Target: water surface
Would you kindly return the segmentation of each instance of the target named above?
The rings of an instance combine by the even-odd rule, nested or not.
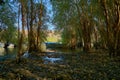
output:
[[[17,52],[17,48],[10,48],[6,49],[4,48],[0,48],[0,61],[3,61],[7,59],[14,58],[16,57]]]

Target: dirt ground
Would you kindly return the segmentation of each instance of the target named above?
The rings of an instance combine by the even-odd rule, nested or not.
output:
[[[119,80],[120,78],[120,64],[118,58],[110,58],[107,53],[102,52],[88,53],[81,52],[75,53],[74,52],[70,53],[52,54],[50,55],[46,53],[40,53],[30,54],[32,55],[28,58],[22,58],[20,63],[18,64],[15,59],[10,59],[3,61],[0,62],[0,80]],[[44,59],[43,61],[43,57],[46,57],[44,56],[51,57],[57,57],[62,56],[62,60],[58,61],[56,61],[53,63],[49,62],[49,60],[46,64]]]

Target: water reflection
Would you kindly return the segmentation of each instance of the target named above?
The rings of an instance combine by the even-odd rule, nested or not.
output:
[[[15,58],[17,52],[17,48],[5,48],[7,49],[3,48],[0,48],[0,61],[3,60],[1,61],[11,58]]]
[[[0,56],[3,56],[5,51],[5,49],[4,48],[0,48]]]
[[[44,64],[53,63],[57,63],[63,60],[61,57],[56,58],[52,57],[47,57],[47,56],[43,58],[44,62]]]

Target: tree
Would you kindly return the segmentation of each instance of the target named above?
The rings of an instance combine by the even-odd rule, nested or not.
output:
[[[30,22],[28,24],[29,33],[28,34],[29,40],[28,38],[29,44],[29,52],[36,51],[41,51],[41,47],[40,49],[41,44],[45,39],[45,32],[42,30],[46,29],[44,27],[46,26],[44,26],[46,15],[45,7],[43,3],[41,2],[43,1],[36,3],[31,0],[31,2],[30,0],[31,6],[29,7],[30,9],[29,8],[30,12]]]
[[[19,34],[19,35],[18,39],[19,37],[18,42],[18,48],[17,61],[19,63],[21,59],[21,57],[23,54],[22,48],[23,40],[24,40],[23,37],[25,33],[24,29],[25,25],[25,21],[26,23],[25,18],[25,4],[24,0],[20,0],[21,5],[21,9],[22,19],[22,30]],[[19,19],[19,18],[18,17],[18,19]]]
[[[67,36],[71,36],[70,37],[65,39],[69,39],[66,41],[70,41],[66,43],[70,44],[73,48],[74,47],[78,44],[77,43],[81,42],[85,45],[83,45],[84,51],[89,51],[91,47],[91,38],[92,32],[94,28],[91,28],[95,25],[93,23],[94,19],[92,15],[92,10],[89,9],[89,7],[91,7],[88,1],[86,0],[82,1],[84,0],[78,1],[80,0],[69,0],[65,1],[60,1],[62,2],[56,1],[52,1],[53,7],[55,11],[54,11],[56,15],[54,17],[54,21],[57,25],[58,29],[61,29],[63,32],[64,33],[63,35],[68,32],[65,32],[63,31],[69,31],[68,33],[69,33]],[[70,29],[68,30],[66,30],[66,29],[67,26],[67,29]]]
[[[51,0],[52,3],[55,16],[54,17],[54,21],[53,21],[56,25],[58,30],[60,30],[63,32],[62,36],[64,41],[69,44],[75,44],[76,46],[76,43],[81,42],[83,43],[83,49],[88,52],[91,48],[91,44],[93,43],[99,45],[100,45],[101,49],[102,47],[108,50],[109,54],[116,55],[120,52],[119,43],[120,43],[119,39],[120,33],[120,5],[120,1],[116,0],[97,0],[99,1],[93,0],[76,0],[58,1],[60,0],[53,1]],[[71,43],[72,42],[74,43]]]
[[[0,5],[4,4],[5,2],[2,0],[0,0]]]
[[[75,20],[77,20],[77,15],[74,14],[76,14],[74,8],[74,6],[72,4],[73,2],[69,0],[65,1],[63,1],[63,0],[59,2],[58,0],[54,1],[51,1],[53,6],[54,13],[55,15],[53,21],[57,27],[56,29],[60,30],[61,32],[62,30],[63,43],[68,45],[68,47],[75,48],[76,42],[77,38],[76,40],[77,37],[74,35],[77,35],[76,31],[76,27],[74,26],[77,26],[77,22],[79,22]]]
[[[44,34],[46,32],[42,31],[46,28],[42,28],[46,26],[44,26],[45,21],[44,23],[45,20],[44,20],[46,16],[45,7],[43,3],[42,4],[42,0],[41,2],[32,0],[28,1],[19,0],[21,1],[19,1],[20,3],[21,10],[22,20],[22,30],[19,34],[20,38],[19,36],[20,40],[19,38],[19,49],[18,53],[20,53],[21,50],[21,54],[22,56],[23,52],[21,48],[22,44],[24,44],[24,40],[23,36],[27,36],[28,40],[27,38],[28,41],[26,43],[28,42],[28,52],[32,53],[30,52],[35,51],[40,51],[40,46],[41,42],[45,39]],[[25,30],[23,29],[26,29],[28,35],[25,35]],[[19,23],[19,18],[18,21]]]
[[[5,4],[1,5],[0,12],[0,38],[2,42],[10,42],[15,43],[16,37],[17,36],[16,33],[16,28],[14,24],[15,24],[16,20],[15,21],[16,15],[14,14],[16,14],[13,10],[12,12],[11,6],[14,5],[10,2],[6,0],[3,2]]]
[[[110,0],[100,0],[101,6],[102,7],[105,19],[104,22],[105,20],[105,24],[107,36],[106,41],[108,43],[106,43],[110,56],[117,55],[118,55],[120,50],[119,43],[120,29],[120,1],[114,0],[108,1]]]

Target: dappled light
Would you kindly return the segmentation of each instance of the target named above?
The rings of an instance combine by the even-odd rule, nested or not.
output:
[[[0,0],[0,80],[119,80],[120,78],[120,0]]]

